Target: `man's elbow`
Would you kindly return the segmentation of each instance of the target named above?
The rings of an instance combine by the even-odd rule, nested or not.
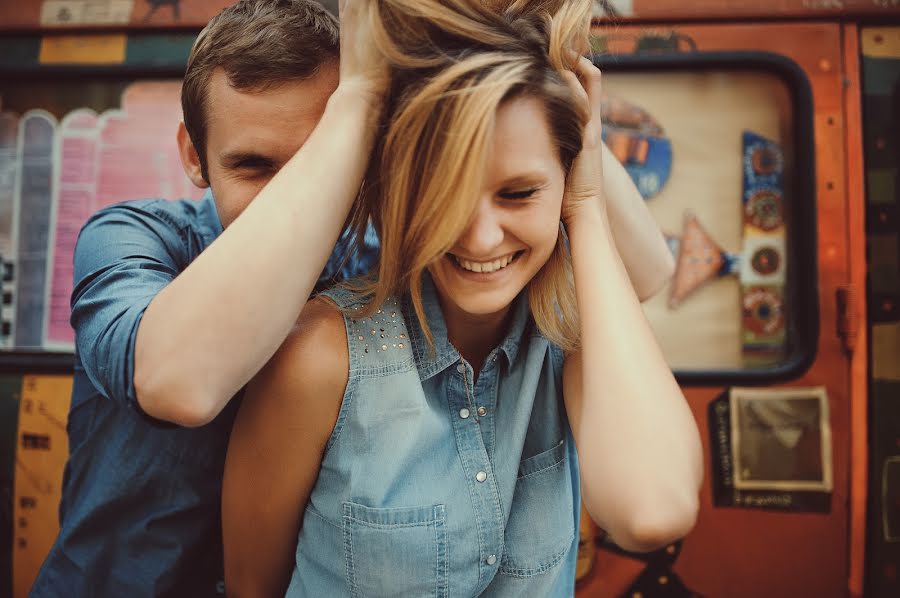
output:
[[[195,428],[205,426],[215,419],[221,409],[217,402],[206,390],[193,386],[181,386],[164,383],[156,378],[140,376],[136,372],[134,381],[136,397],[141,410],[152,418],[188,428]]]

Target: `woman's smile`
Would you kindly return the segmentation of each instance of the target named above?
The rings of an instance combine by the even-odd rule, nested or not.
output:
[[[496,258],[485,260],[473,260],[451,253],[446,254],[447,261],[453,266],[453,271],[463,278],[477,282],[494,282],[505,276],[518,261],[524,253],[524,249],[514,252],[505,254]]]

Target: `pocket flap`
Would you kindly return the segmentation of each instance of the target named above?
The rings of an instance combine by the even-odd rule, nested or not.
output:
[[[551,468],[559,463],[564,459],[566,451],[565,440],[563,439],[555,446],[548,450],[528,458],[520,462],[518,474],[518,478],[522,478],[542,471]]]

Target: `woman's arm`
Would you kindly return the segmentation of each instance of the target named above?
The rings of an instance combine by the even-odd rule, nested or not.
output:
[[[572,171],[573,181],[563,215],[571,249],[581,330],[581,348],[566,358],[563,375],[565,403],[578,450],[584,503],[591,515],[623,548],[640,551],[652,550],[686,534],[693,527],[698,507],[698,494],[703,472],[701,446],[696,423],[646,320],[613,241],[602,192],[599,108],[599,71],[585,59],[578,72],[585,86],[580,95],[592,106],[595,119],[586,127],[585,146]]]
[[[640,301],[644,301],[655,295],[673,275],[675,266],[674,259],[658,225],[626,170],[604,143],[602,149],[603,190],[610,225],[617,250],[624,264],[631,283]]]
[[[332,306],[321,300],[312,300],[304,309],[294,331],[248,387],[230,438],[223,483],[222,509],[226,588],[228,595],[244,598],[284,595],[292,572],[302,514],[318,475],[324,448],[337,420],[348,378],[348,354],[346,334],[341,314]]]

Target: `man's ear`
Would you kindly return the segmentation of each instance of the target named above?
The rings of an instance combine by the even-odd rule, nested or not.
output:
[[[183,121],[179,123],[177,134],[177,142],[181,160],[185,173],[195,186],[199,188],[205,188],[209,187],[209,183],[204,179],[198,154]]]

